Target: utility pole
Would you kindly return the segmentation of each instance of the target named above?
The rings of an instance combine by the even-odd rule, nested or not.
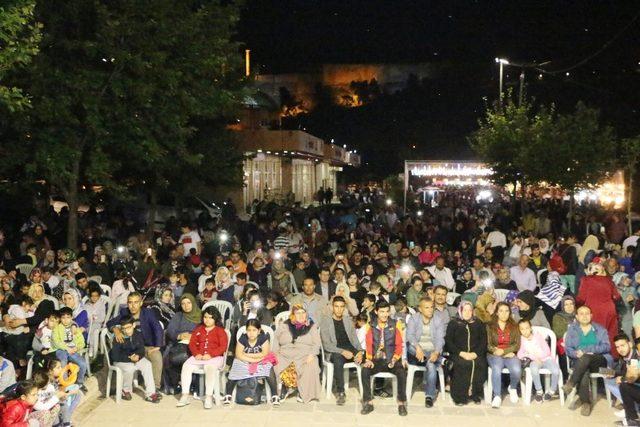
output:
[[[520,74],[519,81],[519,106],[522,106],[523,100],[524,85],[525,75],[524,69],[522,69]]]

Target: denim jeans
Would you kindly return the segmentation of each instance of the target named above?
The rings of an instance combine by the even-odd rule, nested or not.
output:
[[[492,370],[491,376],[493,393],[494,396],[501,396],[502,392],[502,369],[506,367],[509,371],[510,379],[510,383],[509,387],[512,389],[517,389],[521,376],[521,361],[516,357],[506,358],[489,354],[487,358],[489,366]]]
[[[543,390],[540,376],[539,371],[542,369],[548,369],[551,373],[551,382],[550,389],[545,391],[549,393],[553,393],[558,390],[558,385],[560,369],[558,364],[552,359],[548,359],[542,362],[536,362],[532,361],[529,366],[531,371],[533,382],[536,392],[540,392]]]
[[[609,390],[612,395],[620,402],[624,401],[623,400],[621,395],[620,386],[621,385],[617,384],[615,378],[605,378],[604,380],[605,388]]]
[[[440,357],[434,362],[430,362],[429,359],[431,352],[425,353],[424,362],[419,362],[412,353],[408,353],[408,362],[413,365],[420,366],[424,366],[426,370],[424,377],[424,385],[425,397],[430,397],[434,400],[436,398],[438,375],[438,368],[442,362],[442,358]]]
[[[64,350],[56,350],[55,354],[57,359],[60,360],[62,367],[66,366],[68,362],[70,362],[77,365],[79,368],[77,384],[82,385],[84,381],[87,369],[86,361],[82,355],[78,353],[70,354]]]

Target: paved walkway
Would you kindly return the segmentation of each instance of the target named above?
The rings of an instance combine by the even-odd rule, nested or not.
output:
[[[365,417],[359,414],[358,392],[351,388],[346,406],[338,407],[333,401],[323,400],[304,405],[290,398],[277,409],[265,404],[255,407],[235,405],[204,410],[201,401],[195,400],[186,408],[175,408],[176,399],[166,395],[160,404],[145,403],[140,394],[135,395],[132,401],[116,404],[114,400],[87,396],[89,400],[77,418],[76,425],[96,427],[112,426],[116,427],[135,426],[172,427],[213,425],[217,427],[236,426],[260,427],[299,426],[307,427],[376,426],[384,427],[425,425],[454,427],[467,425],[490,427],[507,425],[521,427],[543,426],[547,427],[558,426],[611,426],[616,419],[603,396],[597,403],[590,417],[581,417],[579,411],[573,412],[559,405],[559,401],[524,406],[520,403],[513,405],[507,399],[500,410],[493,409],[484,404],[455,407],[448,398],[446,402],[439,400],[434,408],[426,409],[423,405],[423,394],[416,391],[408,409],[409,415],[403,418],[398,416],[396,407],[392,399],[374,399],[375,411]]]

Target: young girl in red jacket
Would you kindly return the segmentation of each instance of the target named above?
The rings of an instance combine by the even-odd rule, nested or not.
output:
[[[15,390],[15,399],[0,403],[0,427],[28,427],[40,424],[35,420],[31,420],[31,425],[28,419],[29,414],[31,413],[32,409],[38,398],[38,389],[34,383],[30,381],[25,381],[18,384]]]
[[[222,325],[222,317],[215,307],[211,306],[202,311],[202,322],[192,332],[189,344],[189,349],[192,356],[183,364],[181,374],[181,383],[183,394],[176,407],[182,407],[190,404],[189,395],[192,375],[195,370],[202,368],[205,374],[205,394],[204,409],[211,409],[213,405],[214,384],[219,379],[219,371],[223,369],[225,360],[224,359],[228,344],[228,336]]]

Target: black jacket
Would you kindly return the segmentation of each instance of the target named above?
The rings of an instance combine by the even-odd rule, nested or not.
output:
[[[337,285],[335,281],[331,280],[329,280],[328,285],[329,295],[329,299],[334,295],[335,295]],[[315,288],[315,292],[320,295],[324,295],[322,293],[322,289],[320,281],[317,281],[316,284]]]
[[[145,355],[145,351],[144,340],[141,332],[137,328],[131,337],[124,336],[124,343],[119,343],[114,340],[113,347],[110,352],[111,363],[123,362],[124,363],[133,363],[128,357],[136,353],[142,359]]]

